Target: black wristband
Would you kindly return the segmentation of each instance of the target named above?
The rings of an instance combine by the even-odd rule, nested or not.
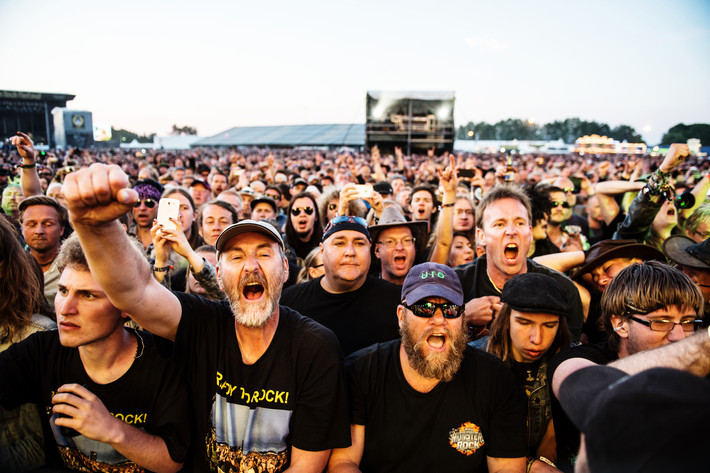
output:
[[[17,163],[16,168],[20,169],[31,169],[36,167],[36,163],[31,163],[33,164],[18,164]]]

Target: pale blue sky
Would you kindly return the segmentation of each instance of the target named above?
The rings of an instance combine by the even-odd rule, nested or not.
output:
[[[457,123],[534,117],[538,123],[573,117],[634,126],[653,145],[669,127],[679,123],[710,123],[710,2],[706,0],[647,1],[473,0],[332,2],[319,0],[258,2],[180,1],[0,0],[0,89],[76,94],[69,108],[93,111],[94,121],[142,132],[168,133],[172,124],[196,126],[201,135],[214,134],[234,126],[316,123],[363,123],[367,90],[455,90]]]

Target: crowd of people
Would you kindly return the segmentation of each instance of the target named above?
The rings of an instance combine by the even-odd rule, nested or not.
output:
[[[512,155],[513,174],[503,155],[459,153],[383,154],[379,150],[197,149],[184,151],[60,150],[38,153],[29,136],[19,131],[0,152],[0,288],[0,471],[167,471],[271,472],[488,471],[494,472],[615,471],[708,471],[703,451],[710,414],[710,203],[710,162],[690,154],[686,144],[673,144],[665,156]],[[178,217],[157,222],[161,199],[174,199]]]

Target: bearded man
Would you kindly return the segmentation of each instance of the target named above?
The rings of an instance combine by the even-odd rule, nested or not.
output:
[[[495,357],[466,345],[466,332],[463,322],[464,302],[463,291],[456,273],[448,267],[437,263],[425,263],[413,267],[407,275],[402,288],[402,302],[397,309],[401,339],[377,344],[354,353],[347,358],[346,365],[350,390],[352,447],[333,450],[328,472],[371,471],[409,472],[414,471],[526,471],[525,425],[526,407],[523,392],[516,388],[512,372]]]
[[[240,471],[253,464],[268,465],[268,472],[295,471],[321,472],[326,465],[331,448],[348,446],[349,438],[342,355],[332,332],[292,310],[278,305],[283,285],[288,277],[288,266],[279,232],[268,223],[246,220],[227,227],[217,241],[217,276],[221,281],[229,302],[214,302],[192,295],[170,292],[153,279],[148,262],[131,244],[116,219],[131,208],[139,197],[135,191],[127,188],[128,177],[115,165],[96,164],[67,176],[65,193],[72,223],[86,254],[90,270],[112,302],[152,333],[174,341],[173,358],[181,368],[192,390],[195,439],[193,455],[194,471]]]

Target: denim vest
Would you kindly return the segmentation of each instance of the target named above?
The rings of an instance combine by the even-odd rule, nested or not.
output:
[[[545,358],[540,363],[532,391],[528,397],[528,447],[531,455],[536,456],[537,449],[546,431],[548,424],[552,418],[551,409],[551,396],[550,391],[551,387],[547,381],[547,359]]]

